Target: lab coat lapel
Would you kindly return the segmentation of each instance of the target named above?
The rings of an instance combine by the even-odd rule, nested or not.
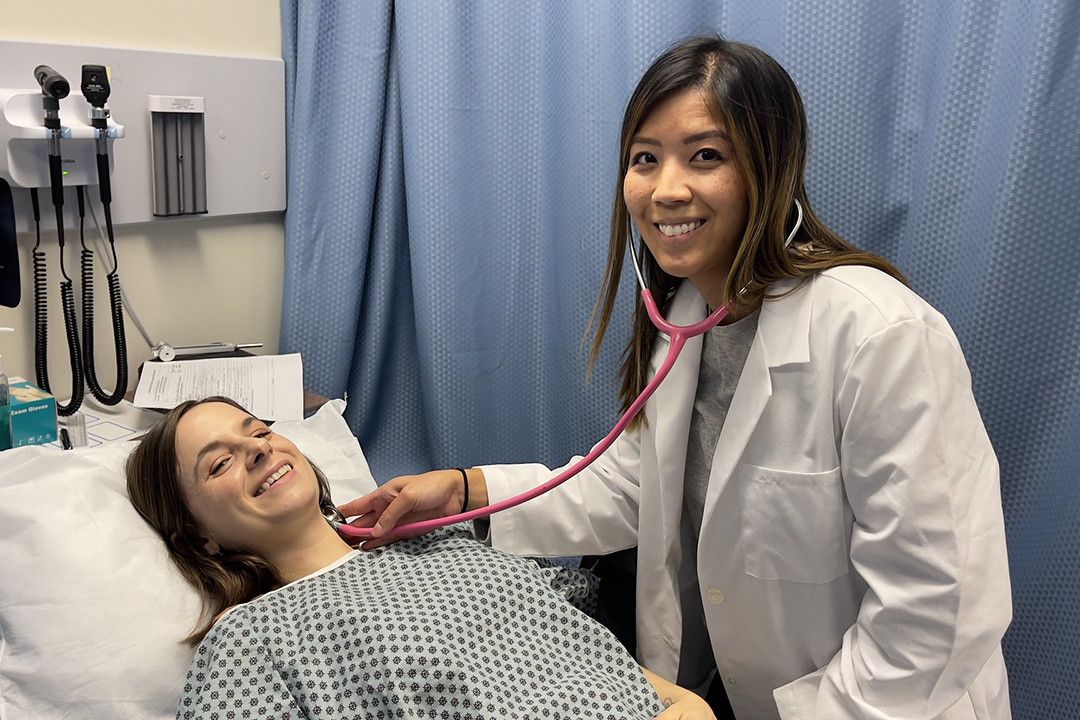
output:
[[[674,365],[655,395],[657,412],[654,422],[657,460],[660,477],[664,546],[667,550],[669,563],[677,558],[669,556],[680,548],[679,538],[683,492],[683,481],[686,459],[687,441],[696,391],[703,337],[697,336],[687,341]],[[704,301],[691,284],[685,281],[676,295],[666,316],[669,322],[681,326],[692,324],[704,319],[707,309]],[[669,344],[666,334],[661,334],[663,346],[659,348],[666,354]]]
[[[719,437],[714,455],[704,509],[703,532],[719,497],[732,477],[772,395],[771,371],[782,366],[809,362],[809,329],[814,279],[810,278],[795,293],[763,302],[757,330]],[[795,281],[784,281],[768,287],[768,295],[779,295],[795,287]],[[783,442],[783,438],[777,438],[775,442]]]

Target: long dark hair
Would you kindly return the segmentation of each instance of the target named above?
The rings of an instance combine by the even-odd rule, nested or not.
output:
[[[219,555],[209,555],[198,523],[185,502],[180,486],[180,467],[176,449],[176,431],[180,419],[193,408],[206,403],[224,403],[251,415],[245,408],[229,398],[215,396],[196,401],[186,401],[169,411],[140,440],[126,461],[125,474],[130,501],[138,512],[165,541],[172,560],[181,574],[198,592],[201,603],[200,619],[192,632],[183,642],[192,646],[197,645],[211,628],[216,615],[224,609],[250,600],[281,585],[282,579],[276,568],[260,556],[246,551],[223,550]],[[328,482],[323,473],[312,465],[320,486],[319,503],[322,509],[333,506]]]
[[[623,195],[622,183],[628,171],[631,140],[647,117],[659,105],[682,90],[695,89],[705,92],[716,120],[723,123],[733,145],[736,166],[747,191],[749,210],[743,237],[723,288],[723,300],[735,314],[762,301],[769,285],[785,278],[806,278],[823,269],[843,265],[868,265],[906,282],[900,272],[885,259],[854,247],[829,230],[816,216],[806,195],[805,181],[808,129],[801,97],[789,75],[771,56],[752,46],[725,40],[717,35],[690,38],[665,51],[648,69],[632,94],[622,121],[619,169],[611,215],[608,257],[603,280],[585,335],[597,323],[588,362],[590,370],[598,355],[613,312],[632,222]],[[658,333],[648,318],[641,303],[634,304],[633,335],[624,352],[619,395],[621,412],[625,412],[648,383],[649,363]],[[665,273],[643,242],[639,244],[644,274],[656,301],[662,306],[683,280]],[[784,249],[784,242],[797,217],[794,202],[797,198],[804,210],[803,223],[790,249]],[[631,425],[644,422],[640,412]]]

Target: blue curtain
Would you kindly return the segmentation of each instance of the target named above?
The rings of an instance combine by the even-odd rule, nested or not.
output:
[[[618,126],[625,100],[642,71],[665,46],[686,35],[709,30],[761,46],[786,66],[803,93],[812,130],[808,190],[820,215],[846,238],[897,263],[917,290],[949,318],[966,350],[981,410],[1000,459],[1016,617],[1005,641],[1015,718],[1071,720],[1080,714],[1080,352],[1080,4],[1074,0],[861,1],[529,0],[282,1],[283,53],[287,65],[288,202],[281,348],[303,352],[307,387],[328,396],[349,395],[348,417],[379,479],[430,468],[507,461],[561,462],[605,434],[614,420],[615,370],[628,328],[619,320],[589,382],[585,383],[585,353],[580,344],[602,273],[616,168]],[[627,273],[617,318],[627,317],[633,297]]]

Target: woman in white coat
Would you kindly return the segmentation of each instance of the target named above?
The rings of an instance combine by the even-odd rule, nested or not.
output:
[[[648,69],[629,102],[622,126],[620,186],[616,194],[605,281],[597,305],[593,360],[609,322],[631,226],[639,232],[645,275],[669,322],[687,326],[724,303],[731,311],[718,328],[688,342],[670,374],[630,427],[591,467],[547,495],[490,517],[489,539],[496,547],[525,556],[599,555],[637,546],[637,660],[658,675],[695,688],[713,674],[712,705],[720,717],[815,720],[884,719],[1002,720],[1011,716],[1000,641],[1012,615],[997,461],[980,418],[960,346],[944,317],[906,287],[900,274],[881,258],[859,251],[828,230],[815,216],[804,188],[807,130],[801,99],[789,76],[770,56],[749,46],[704,36],[684,41],[664,54]],[[367,547],[393,541],[395,524],[448,515],[511,497],[554,476],[539,465],[510,465],[433,472],[394,480],[340,509],[376,534]],[[621,405],[628,408],[665,357],[669,338],[654,329],[639,303],[622,373]],[[784,242],[799,218],[798,201],[804,217],[789,247]]]

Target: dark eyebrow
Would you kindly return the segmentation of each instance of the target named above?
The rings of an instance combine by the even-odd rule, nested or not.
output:
[[[693,144],[702,140],[713,138],[718,138],[730,142],[730,138],[727,133],[719,130],[712,130],[685,137],[683,141],[685,145]]]
[[[222,447],[223,442],[216,440],[210,442],[198,453],[194,467],[192,476],[198,479],[198,468],[204,456]],[[245,431],[251,423],[259,421],[258,419],[250,415],[243,420],[240,428]]]
[[[688,136],[683,141],[683,145],[689,145],[706,139],[715,138],[721,139],[730,142],[730,136],[725,132],[718,130],[710,130]],[[631,145],[636,144],[641,144],[659,147],[662,145],[659,140],[650,137],[642,136],[635,136],[631,138]]]
[[[656,146],[658,147],[662,144],[657,140],[652,138],[641,136],[635,136],[631,138],[631,145],[638,144],[642,144]]]

